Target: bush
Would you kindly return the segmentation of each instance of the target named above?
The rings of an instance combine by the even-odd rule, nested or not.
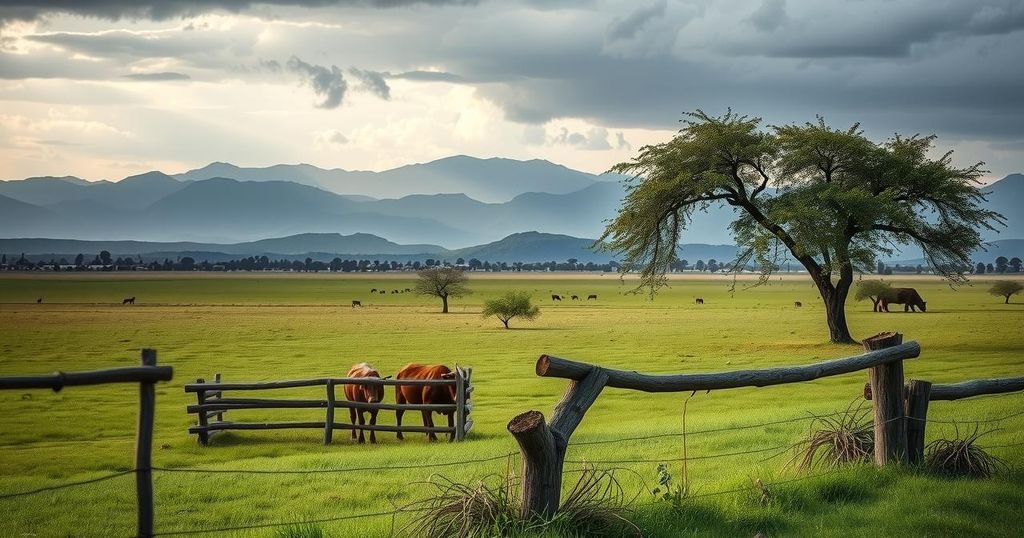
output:
[[[858,301],[869,299],[872,301],[875,311],[879,311],[879,303],[884,298],[890,301],[894,299],[896,295],[892,287],[886,282],[879,280],[863,280],[858,283],[856,289],[854,298]]]
[[[818,429],[812,430],[807,440],[802,442],[797,457],[801,468],[809,469],[820,463],[830,467],[837,467],[845,464],[869,462],[873,456],[874,441],[873,422],[869,415],[870,409],[862,403],[855,408],[852,403],[844,412],[831,416],[817,417],[814,422],[819,425]]]
[[[514,318],[519,317],[528,320],[532,320],[539,316],[540,312],[538,307],[531,304],[530,294],[524,291],[511,291],[499,298],[485,301],[482,315],[485,317],[496,316],[504,325],[507,330],[509,327],[509,321]]]
[[[926,465],[931,472],[945,476],[960,477],[988,478],[992,476],[999,466],[1005,465],[1002,460],[990,454],[976,443],[981,436],[976,425],[971,433],[961,437],[957,430],[957,438],[952,440],[938,439],[929,444],[927,448]]]

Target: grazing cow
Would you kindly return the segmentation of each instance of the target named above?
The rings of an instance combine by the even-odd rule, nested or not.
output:
[[[406,292],[410,292],[412,291],[411,288],[405,288],[404,291]]]
[[[129,304],[134,305],[135,303],[135,297],[133,296],[128,298],[123,299],[122,304],[123,305],[127,305]]]
[[[589,296],[588,294],[587,300],[597,300],[598,298],[599,297],[595,294],[590,294]]]
[[[396,385],[396,404],[456,404],[456,389],[454,384],[447,386],[410,386]],[[435,365],[408,364],[397,373],[396,379],[405,380],[453,379],[455,375],[446,365]],[[430,428],[434,427],[431,410],[422,412],[424,426]],[[442,412],[447,416],[449,428],[454,428],[454,412]],[[396,410],[396,416],[397,426],[401,426],[404,410]],[[433,442],[438,440],[436,434],[430,431],[427,435],[429,441]],[[400,430],[397,435],[398,439],[404,439]],[[449,439],[454,440],[454,432]]]
[[[573,300],[579,300],[579,296],[577,295],[572,295],[571,298]]]
[[[37,304],[41,304],[43,302],[43,298],[39,297],[41,298],[37,298]]]
[[[803,307],[802,306],[802,302],[798,301],[795,301],[794,303],[794,307],[799,308]]]
[[[926,312],[926,303],[915,288],[893,288],[895,298],[888,298],[883,296],[881,300],[881,307],[885,312],[889,312],[888,305],[892,303],[899,304],[904,304],[904,312],[915,312],[918,307],[921,312]]]
[[[352,306],[353,308],[362,306],[360,300],[352,300]]]
[[[376,288],[372,288],[370,291],[370,293],[376,293],[377,291],[377,289]]]
[[[553,294],[552,293],[551,298],[554,301],[561,301],[562,299],[563,298],[559,295]]]
[[[384,386],[377,384],[345,384],[344,389],[344,394],[347,401],[359,403],[379,403],[383,401],[384,395]],[[351,378],[380,378],[379,372],[370,364],[364,362],[353,365],[345,377]],[[376,425],[378,409],[357,409],[353,407],[349,409],[351,422],[354,426],[358,420],[359,426],[366,425],[364,413],[368,411],[370,416],[370,426]],[[364,431],[360,429],[358,435],[359,444],[365,443]],[[375,431],[370,430],[370,443],[376,443]],[[352,438],[357,439],[356,429],[352,429]]]
[[[386,294],[386,290],[381,289],[380,291],[379,289],[379,294]]]
[[[696,298],[695,303],[695,304],[699,305],[703,305],[704,303],[704,302],[703,298]]]

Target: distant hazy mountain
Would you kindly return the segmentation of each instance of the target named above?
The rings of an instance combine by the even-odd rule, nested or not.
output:
[[[54,209],[79,209],[96,203],[101,207],[134,210],[140,210],[168,195],[180,190],[186,185],[163,173],[156,171],[129,177],[117,182],[89,182],[73,177],[43,177],[0,182],[0,193],[28,203],[44,207],[59,206]]]
[[[196,181],[219,177],[250,181],[288,181],[322,188],[339,194],[360,195],[378,198],[396,198],[412,194],[460,193],[474,199],[486,202],[504,202],[526,192],[545,192],[562,194],[580,190],[599,180],[599,176],[577,171],[543,160],[522,161],[498,158],[482,159],[465,156],[454,156],[426,163],[409,165],[381,172],[351,171],[340,169],[323,169],[307,164],[273,166],[261,168],[243,168],[227,163],[213,163],[205,167],[176,175],[177,179]]]
[[[1007,228],[1000,228],[998,233],[989,231],[982,234],[984,238],[991,241],[999,239],[1024,239],[1024,174],[1012,174],[982,189],[989,192],[987,206],[1003,215],[1007,221]]]

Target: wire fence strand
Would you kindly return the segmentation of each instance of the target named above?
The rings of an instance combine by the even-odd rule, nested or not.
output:
[[[74,487],[102,482],[130,474],[134,474],[137,470],[133,469],[132,470],[114,473],[91,479],[75,482],[71,482],[20,492],[0,494],[0,499],[12,498],[32,495]]]

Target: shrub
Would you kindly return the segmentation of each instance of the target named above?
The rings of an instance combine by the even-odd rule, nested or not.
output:
[[[868,462],[873,457],[874,439],[872,418],[868,416],[870,409],[862,403],[855,407],[852,403],[844,412],[830,416],[816,417],[808,438],[801,443],[797,457],[800,468],[809,469],[819,463],[833,468],[846,464]]]
[[[930,443],[926,450],[926,466],[930,472],[942,475],[957,477],[989,478],[994,474],[998,467],[1006,465],[1002,460],[984,450],[976,441],[985,434],[980,434],[976,425],[972,432],[962,437],[957,429],[957,438],[951,440],[939,439]]]
[[[893,300],[896,294],[891,286],[886,282],[879,280],[863,280],[858,283],[856,289],[854,297],[856,301],[861,301],[865,299],[871,299],[874,311],[879,311],[879,304],[882,299]]]
[[[484,308],[482,313],[483,317],[496,316],[504,325],[507,330],[509,327],[509,321],[514,318],[519,317],[528,320],[533,320],[540,314],[539,307],[531,305],[530,294],[524,291],[511,291],[499,298],[485,301]]]

